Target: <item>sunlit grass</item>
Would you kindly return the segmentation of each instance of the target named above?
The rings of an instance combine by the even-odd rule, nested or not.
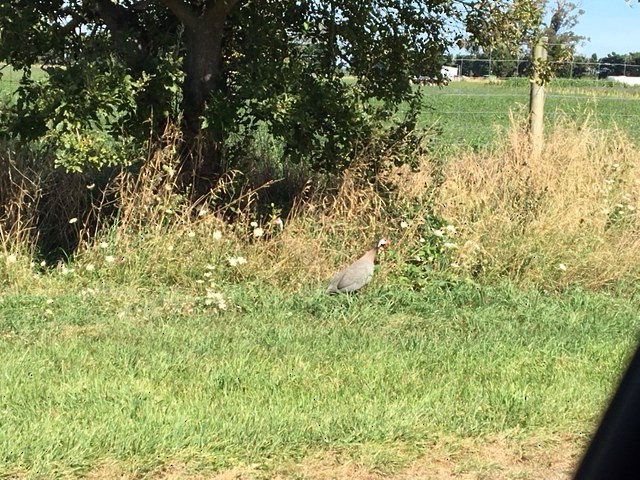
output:
[[[507,284],[482,289],[464,284],[448,289],[434,288],[417,294],[379,283],[356,298],[328,297],[314,284],[292,295],[262,284],[219,285],[229,303],[224,310],[193,302],[199,287],[153,288],[101,281],[82,273],[75,279],[57,272],[35,281],[34,293],[4,294],[1,305],[0,375],[11,396],[4,397],[0,440],[3,474],[56,475],[92,470],[107,459],[127,470],[144,470],[179,461],[209,470],[240,465],[275,465],[325,451],[337,452],[370,468],[397,468],[417,458],[425,445],[442,436],[481,437],[510,432],[526,437],[553,432],[588,435],[633,345],[638,322],[633,301],[576,291],[561,297],[514,289]],[[376,459],[401,449],[404,453],[394,464],[378,465]]]
[[[570,124],[558,125],[548,136],[544,151],[539,158],[529,158],[525,138],[512,131],[511,143],[486,155],[461,155],[444,166],[444,182],[435,199],[437,211],[458,227],[461,250],[457,252],[460,263],[480,270],[495,278],[506,276],[523,282],[558,288],[570,284],[578,284],[591,288],[614,285],[624,279],[632,290],[640,270],[640,265],[636,260],[640,251],[638,211],[640,207],[638,150],[623,132],[597,130],[586,123],[580,130]]]
[[[502,82],[482,83],[460,81],[451,83],[445,87],[427,86],[421,87],[426,94],[424,111],[421,116],[421,124],[435,128],[440,133],[431,146],[432,151],[439,155],[446,155],[469,147],[479,150],[498,145],[508,133],[511,113],[526,113],[529,101],[529,79],[513,79]],[[545,126],[550,131],[559,120],[568,118],[579,124],[588,121],[596,127],[606,129],[618,127],[627,132],[630,138],[635,138],[635,132],[640,116],[638,105],[640,88],[586,80],[562,81],[565,79],[555,79],[548,85],[545,106]]]

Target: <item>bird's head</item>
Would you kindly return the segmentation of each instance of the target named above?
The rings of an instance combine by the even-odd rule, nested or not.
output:
[[[281,217],[280,218],[279,216],[274,219],[273,219],[271,223],[276,227],[277,227],[279,231],[282,231],[284,228],[284,223]]]
[[[384,238],[381,238],[377,243],[376,247],[378,250],[389,245],[390,245],[390,241]]]

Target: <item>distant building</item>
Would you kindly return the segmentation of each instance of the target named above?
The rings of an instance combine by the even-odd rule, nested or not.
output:
[[[606,79],[609,80],[619,82],[628,85],[640,85],[640,77],[618,76],[607,76]]]
[[[441,75],[446,79],[449,81],[453,80],[458,77],[458,67],[456,66],[443,66],[441,69]]]
[[[445,84],[452,80],[456,79],[459,75],[458,74],[458,66],[442,66],[440,72]],[[411,80],[414,84],[422,85],[433,84],[438,84],[438,79],[422,75],[417,75],[411,78]]]

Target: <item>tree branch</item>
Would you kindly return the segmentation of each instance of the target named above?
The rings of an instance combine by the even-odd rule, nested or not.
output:
[[[188,28],[195,29],[200,21],[199,16],[189,5],[185,0],[157,0],[166,7]],[[223,21],[229,13],[241,0],[208,0],[205,4],[205,10],[202,16],[202,20],[204,24]]]
[[[135,18],[127,8],[110,0],[92,0],[89,4],[93,4],[95,11],[105,23],[110,30],[115,31],[120,31],[125,26],[129,28],[135,26]]]
[[[109,30],[113,38],[115,50],[121,55],[129,66],[134,66],[139,64],[148,54],[151,48],[151,41],[148,37],[147,33],[141,25],[139,21],[137,13],[119,3],[115,3],[111,0],[88,0],[85,5],[90,13],[95,15],[101,19]]]
[[[214,3],[211,8],[207,8],[204,15],[204,19],[206,23],[213,21],[217,19],[225,19],[232,9],[238,4],[240,0],[222,0],[212,1],[207,2],[207,7],[209,7],[211,3]]]
[[[131,7],[132,9],[137,11],[141,11],[150,4],[153,3],[153,0],[141,0],[137,2],[132,4]]]
[[[82,16],[75,14],[71,14],[72,18],[70,21],[60,28],[59,32],[65,37],[82,24],[86,20]]]
[[[197,24],[198,20],[197,16],[194,12],[184,0],[159,0],[162,4],[170,10],[187,28],[194,28]]]

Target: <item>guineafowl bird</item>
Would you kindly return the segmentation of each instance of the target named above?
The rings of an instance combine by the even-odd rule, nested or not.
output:
[[[391,243],[384,238],[378,241],[377,245],[369,250],[357,260],[334,275],[329,282],[326,293],[330,294],[335,293],[346,293],[358,290],[370,282],[374,272],[374,263],[378,250]]]

